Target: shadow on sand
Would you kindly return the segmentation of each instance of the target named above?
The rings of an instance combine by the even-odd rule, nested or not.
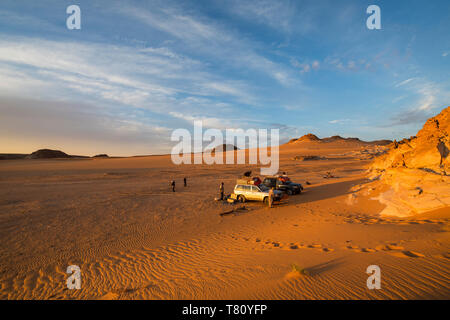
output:
[[[356,185],[361,184],[365,184],[370,182],[370,180],[366,178],[360,178],[354,180],[332,183],[316,186],[309,186],[303,191],[301,195],[291,196],[289,199],[290,204],[298,204],[311,202],[323,200],[333,198],[351,193],[350,188]]]
[[[318,264],[314,266],[306,268],[309,273],[311,276],[315,276],[327,271],[331,270],[337,267],[338,266],[343,264],[343,259],[341,258],[337,258],[323,263]]]

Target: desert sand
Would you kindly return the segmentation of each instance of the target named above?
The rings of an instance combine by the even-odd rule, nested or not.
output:
[[[18,160],[3,160],[0,165],[0,299],[449,299],[450,292],[450,208],[445,206],[403,217],[380,213],[388,206],[378,200],[390,187],[379,175],[373,179],[373,159],[393,147],[352,140],[322,142],[306,138],[299,141],[292,141],[280,147],[280,171],[286,171],[293,181],[302,183],[305,189],[302,194],[289,197],[271,208],[256,202],[245,203],[245,209],[221,217],[220,213],[233,209],[231,204],[215,201],[220,182],[224,181],[226,193],[231,193],[236,179],[247,170],[259,171],[256,165],[173,165],[169,155],[125,158]],[[69,290],[66,286],[68,265],[78,265],[81,269],[81,290]],[[366,285],[368,265],[378,265],[381,270],[381,290],[369,290]],[[174,179],[177,183],[175,194],[170,190],[169,182]],[[188,187],[183,187],[183,177],[188,179]],[[324,178],[329,171],[334,178]]]

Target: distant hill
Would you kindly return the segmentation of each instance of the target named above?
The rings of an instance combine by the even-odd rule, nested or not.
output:
[[[217,152],[221,152],[229,150],[240,150],[235,145],[231,144],[221,144],[223,145],[219,145],[214,148],[213,148],[211,152],[214,153],[217,151]]]
[[[354,137],[345,138],[338,135],[327,137],[321,139],[319,138],[315,135],[311,133],[309,133],[299,138],[295,138],[290,140],[287,144],[295,144],[303,142],[312,142],[325,143],[338,142],[343,143],[352,142],[364,144],[383,145],[387,145],[393,142],[390,140],[381,140],[371,141],[367,142]]]
[[[320,139],[315,135],[311,133],[309,133],[295,140],[295,142],[310,141],[320,141]]]
[[[29,159],[54,159],[61,158],[59,159],[78,158],[91,158],[87,156],[73,155],[69,155],[64,152],[59,150],[45,149],[40,149],[30,154],[10,154],[4,153],[0,154],[0,160],[6,160]],[[96,155],[95,157],[109,157],[106,154]]]
[[[73,157],[59,150],[44,149],[40,149],[32,153],[25,158],[34,159],[40,159],[59,158],[69,158]]]
[[[0,160],[11,160],[20,159],[24,159],[29,155],[27,154],[9,154],[4,153],[0,154]]]

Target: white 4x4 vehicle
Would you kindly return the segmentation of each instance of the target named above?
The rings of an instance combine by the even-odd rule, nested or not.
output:
[[[234,189],[234,193],[239,201],[244,202],[250,200],[262,201],[267,204],[269,195],[269,188],[261,184],[258,186],[247,184],[237,184]],[[282,195],[282,191],[274,190],[274,200],[280,200]]]

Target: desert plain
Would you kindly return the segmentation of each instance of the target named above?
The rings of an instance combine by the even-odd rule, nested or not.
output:
[[[450,211],[448,205],[405,217],[380,214],[387,206],[378,199],[388,188],[367,172],[377,155],[390,147],[346,139],[324,142],[305,138],[280,146],[280,169],[305,187],[302,194],[290,196],[270,208],[258,201],[238,204],[216,201],[220,182],[224,182],[226,195],[232,193],[236,179],[249,170],[258,175],[259,165],[173,165],[170,155],[117,158],[2,160],[0,166],[0,299],[448,299],[450,295]],[[81,271],[81,290],[68,290],[66,283],[68,276],[66,270],[69,265],[78,265]],[[381,289],[368,290],[366,268],[375,264],[381,269]],[[176,192],[172,192],[169,183],[172,179],[176,181]],[[310,161],[298,155],[314,155]],[[183,186],[183,177],[187,177],[187,187]]]

